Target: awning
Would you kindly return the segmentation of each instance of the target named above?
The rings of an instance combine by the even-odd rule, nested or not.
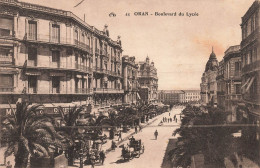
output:
[[[246,82],[241,86],[241,89],[247,85],[251,78],[248,78]]]
[[[57,72],[50,72],[50,76],[65,76],[65,73]]]
[[[130,81],[128,80],[127,80],[130,87],[132,87],[132,85]]]
[[[250,81],[246,89],[246,93],[250,88],[255,79],[255,76],[253,76]]]
[[[40,72],[34,71],[36,72],[26,72],[25,75],[33,76],[37,76],[41,75],[41,72]]]
[[[82,75],[76,75],[76,78],[82,78]]]
[[[142,98],[140,96],[138,92],[137,94],[137,98],[140,99]]]

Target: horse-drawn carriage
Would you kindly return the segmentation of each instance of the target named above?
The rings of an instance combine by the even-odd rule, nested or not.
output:
[[[122,156],[124,159],[125,160],[130,160],[135,157],[137,158],[141,156],[140,155],[144,153],[144,146],[142,142],[141,143],[141,139],[137,140],[136,140],[133,138],[131,138],[128,146],[126,147],[122,146],[123,150],[122,148]]]

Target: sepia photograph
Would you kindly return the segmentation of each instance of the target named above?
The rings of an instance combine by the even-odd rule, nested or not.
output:
[[[260,39],[260,0],[50,0],[0,0],[0,168],[260,168]]]

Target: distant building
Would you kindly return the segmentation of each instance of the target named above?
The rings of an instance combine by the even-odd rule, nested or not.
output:
[[[160,102],[167,103],[180,103],[195,102],[199,102],[201,98],[200,97],[200,90],[162,90],[158,92],[158,99]]]
[[[148,88],[149,90],[148,95],[148,99],[147,101],[151,103],[153,102],[157,102],[158,96],[157,97],[158,87],[158,83],[157,70],[154,65],[154,62],[151,62],[150,64],[150,60],[148,56],[147,57],[145,61],[146,62],[139,62],[138,78],[138,82],[139,82],[141,88]]]
[[[202,81],[200,85],[201,89],[201,103],[204,105],[212,105],[212,106],[217,104],[217,85],[216,78],[218,70],[218,61],[214,52],[212,48],[212,53],[211,53],[208,61],[206,65],[205,70],[202,76],[201,81]]]
[[[184,93],[184,102],[199,102],[201,100],[200,91],[201,90],[182,90]],[[181,103],[181,100],[180,101]]]
[[[166,104],[176,103],[180,103],[181,101],[181,95],[185,95],[184,91],[178,90],[162,90],[158,92],[158,101]]]
[[[124,103],[128,103],[129,104],[133,103],[136,104],[138,98],[139,99],[140,99],[140,95],[138,95],[138,83],[137,79],[138,71],[138,64],[135,63],[135,57],[123,56],[122,60],[123,76],[123,87],[125,92],[124,99]]]

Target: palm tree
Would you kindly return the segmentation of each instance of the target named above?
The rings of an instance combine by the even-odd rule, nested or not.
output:
[[[57,139],[59,137],[55,130],[53,126],[54,120],[46,115],[40,113],[43,109],[43,105],[36,104],[31,106],[26,101],[20,101],[22,102],[17,102],[16,107],[16,111],[11,108],[12,112],[11,116],[5,117],[2,124],[4,129],[2,129],[3,133],[6,137],[8,142],[8,146],[5,152],[5,156],[7,157],[14,153],[15,159],[15,168],[24,168],[27,166],[29,155],[33,157],[48,157],[51,151],[50,146],[61,147],[61,143]]]
[[[63,142],[63,143],[67,145],[68,163],[71,167],[73,165],[74,161],[74,149],[75,145],[74,143],[77,136],[74,134],[78,131],[73,128],[76,124],[76,122],[79,117],[81,112],[86,110],[86,106],[84,105],[81,106],[75,106],[71,108],[69,108],[68,112],[65,112],[62,107],[58,106],[58,110],[62,118],[62,122],[63,124],[59,129],[58,133],[63,136],[66,137]]]
[[[174,135],[179,134],[180,136],[177,140],[176,146],[169,154],[170,158],[176,166],[186,167],[190,165],[192,156],[200,153],[204,155],[205,164],[210,165],[217,167],[224,167],[224,160],[227,156],[233,158],[236,149],[233,143],[235,142],[234,138],[232,134],[238,131],[238,128],[230,127],[226,127],[226,113],[216,108],[209,108],[207,113],[203,112],[197,107],[188,106],[182,111],[183,115],[181,127],[174,131]],[[235,160],[233,163],[236,164]]]

